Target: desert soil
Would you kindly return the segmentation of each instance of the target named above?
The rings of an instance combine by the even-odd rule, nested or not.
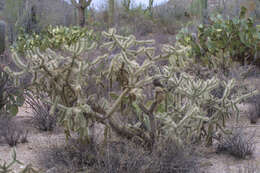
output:
[[[31,122],[32,113],[29,108],[29,107],[25,106],[20,109],[18,114],[15,118],[15,121],[25,130],[29,130],[28,139],[29,142],[24,144],[18,144],[15,148],[11,148],[5,143],[0,141],[0,156],[1,162],[6,161],[10,161],[11,157],[12,150],[15,149],[16,151],[18,160],[25,164],[32,164],[35,168],[43,170],[45,172],[47,168],[41,164],[42,152],[47,150],[52,147],[56,147],[64,145],[66,140],[62,130],[58,128],[53,131],[55,132],[41,132],[35,128],[33,126]],[[238,106],[241,110],[241,114],[238,125],[233,120],[227,123],[231,126],[243,126],[249,134],[255,133],[256,147],[253,155],[244,160],[238,160],[231,156],[224,154],[216,154],[215,151],[216,144],[209,148],[205,148],[201,154],[200,166],[204,171],[204,173],[249,173],[249,171],[245,170],[249,165],[252,168],[253,165],[260,173],[260,118],[255,125],[251,125],[248,119],[248,113],[250,105],[244,104]],[[19,170],[23,167],[20,165],[15,165],[15,170]]]

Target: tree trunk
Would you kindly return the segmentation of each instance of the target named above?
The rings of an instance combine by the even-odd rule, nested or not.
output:
[[[83,27],[84,27],[85,23],[85,8],[81,7],[79,7],[78,10],[78,16],[79,14],[78,20],[80,21],[78,21],[80,26]]]
[[[109,27],[112,27],[114,24],[114,9],[115,7],[114,0],[109,0],[109,17],[108,24],[109,22]]]
[[[154,0],[149,0],[149,2],[148,9],[147,9],[149,13],[149,14],[152,18],[153,15],[153,12],[152,7],[153,9],[153,4]]]
[[[75,0],[71,0],[71,3],[77,8],[78,14],[78,22],[79,26],[84,27],[86,19],[85,18],[85,9],[91,4],[92,0],[79,0],[78,2]]]

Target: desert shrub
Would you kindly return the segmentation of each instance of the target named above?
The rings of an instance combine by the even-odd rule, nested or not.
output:
[[[259,169],[259,166],[255,163],[251,161],[248,161],[246,165],[245,165],[241,168],[239,168],[238,173],[257,173]]]
[[[21,133],[21,131],[17,131],[12,125],[12,127],[8,127],[8,128],[4,134],[4,136],[5,140],[10,147],[16,146],[19,142],[20,137]]]
[[[120,172],[132,173],[136,172],[139,173],[143,172],[156,173],[163,173],[167,172],[176,173],[194,173],[199,171],[197,162],[197,158],[194,153],[192,155],[189,151],[188,147],[181,146],[172,140],[168,140],[163,142],[158,143],[153,147],[152,151],[147,151],[140,147],[128,141],[113,142],[108,144],[105,148],[105,153],[99,157],[98,167],[96,170],[97,172],[114,173],[122,173]]]
[[[41,102],[41,101],[30,93],[27,93],[26,102],[29,105],[33,112],[32,112],[33,114],[32,121],[35,127],[40,130],[43,131],[52,131],[56,126],[57,120],[57,116],[56,114],[52,115],[50,114],[50,110],[51,106],[49,104]]]
[[[197,61],[201,63],[206,64],[212,67],[220,67],[224,69],[227,69],[232,61],[237,61],[243,64],[252,63],[258,63],[259,59],[257,56],[257,52],[259,49],[259,43],[260,39],[259,34],[259,30],[254,25],[254,19],[246,17],[246,9],[241,7],[240,18],[235,17],[231,19],[225,19],[219,14],[210,18],[211,22],[206,25],[199,25],[197,29],[197,34],[189,33],[188,29],[182,29],[178,36],[177,35],[178,40],[182,45],[189,46],[192,48],[190,53],[194,59],[195,57]]]
[[[217,146],[217,153],[225,152],[237,158],[243,159],[247,156],[252,154],[255,148],[255,134],[249,135],[248,136],[242,128],[240,128],[238,129],[233,130],[231,134],[227,135],[221,140]]]
[[[148,159],[149,157],[147,152],[145,151],[140,147],[135,145],[128,141],[110,141],[104,146],[103,153],[104,154],[100,153],[98,157],[98,161],[96,165],[95,166],[95,171],[97,172],[114,173],[119,173],[124,172],[129,173],[140,172],[144,172],[145,164],[147,167]]]
[[[23,133],[23,132],[12,119],[13,118],[9,115],[4,114],[0,115],[0,134],[4,139],[7,144],[12,147],[17,145],[20,141],[20,138]]]
[[[96,144],[92,145],[79,144],[79,141],[75,140],[76,141],[71,141],[64,146],[56,146],[49,149],[48,151],[41,154],[41,163],[47,168],[55,168],[73,172],[83,170],[87,170],[96,173],[102,172],[107,173],[163,173],[167,172],[176,173],[196,173],[199,171],[198,164],[198,158],[194,153],[191,153],[189,148],[185,146],[181,146],[175,142],[171,141],[171,140],[156,144],[151,152],[129,141],[124,140],[116,141],[109,141],[105,144],[99,145]]]
[[[162,142],[157,144],[153,151],[152,158],[152,159],[149,166],[149,171],[151,171],[151,173],[197,173],[199,172],[198,161],[194,151],[192,152],[190,147],[183,145],[178,144],[176,141],[170,140],[166,140]]]
[[[75,172],[88,168],[93,167],[94,164],[97,163],[97,158],[98,158],[97,154],[97,149],[98,145],[94,143],[85,143],[74,138],[69,139],[66,144],[61,146],[55,145],[42,152],[40,156],[40,162],[43,167],[47,169],[56,169],[61,170],[68,173],[71,172]]]

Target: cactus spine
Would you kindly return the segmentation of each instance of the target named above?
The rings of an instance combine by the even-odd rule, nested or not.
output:
[[[6,30],[5,32],[6,25],[4,21],[0,21],[0,54],[2,54],[5,50],[5,36],[6,32],[5,34]]]

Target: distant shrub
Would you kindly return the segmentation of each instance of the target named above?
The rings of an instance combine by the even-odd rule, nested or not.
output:
[[[45,50],[48,48],[56,49],[60,49],[64,43],[68,45],[70,45],[77,42],[78,41],[83,38],[88,39],[95,39],[93,35],[88,33],[89,29],[87,28],[83,28],[75,26],[71,27],[57,26],[49,26],[38,34],[34,33],[30,35],[26,33],[22,30],[20,30],[20,33],[16,43],[13,48],[15,48],[18,52],[24,54],[27,50],[31,50],[36,47],[42,49],[40,50]]]
[[[233,130],[232,134],[228,135],[225,136],[219,143],[217,147],[217,153],[221,153],[224,152],[228,153],[233,156],[237,158],[243,159],[247,156],[252,154],[255,148],[255,136],[254,134],[249,136],[245,134],[244,130],[242,128],[238,128],[240,129]]]

